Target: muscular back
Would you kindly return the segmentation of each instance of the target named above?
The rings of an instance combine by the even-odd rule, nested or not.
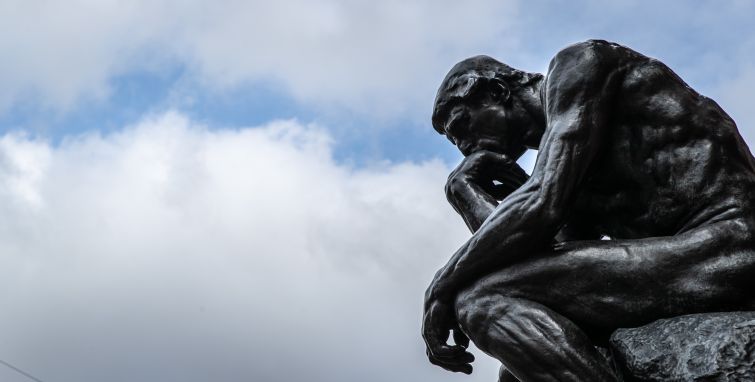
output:
[[[755,163],[734,122],[714,101],[697,93],[664,64],[621,46],[601,41],[590,41],[566,49],[590,49],[591,53],[605,58],[605,65],[611,66],[603,95],[612,98],[606,104],[608,109],[597,143],[600,147],[578,192],[567,224],[591,235],[605,234],[615,238],[635,238],[672,235],[723,219],[742,218],[752,222],[755,213],[753,191],[755,187]]]

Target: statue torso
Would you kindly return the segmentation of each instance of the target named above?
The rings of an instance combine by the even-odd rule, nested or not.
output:
[[[733,121],[715,102],[699,94],[688,86],[664,64],[627,49],[631,54],[619,81],[607,123],[601,127],[600,150],[576,198],[569,225],[587,225],[586,229],[596,234],[604,234],[616,238],[634,238],[671,235],[717,220],[745,216],[752,219],[754,211],[752,194],[755,189],[755,164]]]

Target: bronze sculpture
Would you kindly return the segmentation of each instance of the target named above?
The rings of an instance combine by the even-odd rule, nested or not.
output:
[[[486,56],[471,57],[454,66],[440,85],[433,113],[433,127],[459,148],[466,157],[450,176],[446,188],[449,201],[474,234],[436,275],[425,295],[423,333],[430,362],[451,371],[471,373],[473,356],[465,350],[470,339],[483,351],[503,362],[501,381],[617,381],[619,377],[595,346],[603,346],[614,329],[642,325],[661,318],[701,312],[755,310],[755,192],[755,161],[732,120],[714,101],[697,93],[663,63],[617,44],[595,39],[567,47],[552,58],[547,75],[519,71]],[[514,162],[529,148],[539,148],[535,167],[530,178]],[[451,331],[455,344],[446,343]]]

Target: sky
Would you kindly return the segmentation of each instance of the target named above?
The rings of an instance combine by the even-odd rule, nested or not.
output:
[[[735,120],[748,143],[755,142],[755,30],[753,1],[528,1],[512,0],[436,1],[338,1],[334,0],[236,1],[117,0],[28,1],[0,0],[0,229],[0,358],[45,382],[342,381],[495,381],[498,364],[478,351],[473,375],[452,374],[427,363],[420,334],[422,295],[433,274],[470,235],[445,200],[442,186],[462,156],[429,125],[432,102],[441,79],[454,63],[472,55],[487,54],[523,70],[542,72],[559,49],[589,38],[609,39],[663,61],[698,91],[716,100]],[[11,382],[32,380],[0,364],[0,380]],[[535,151],[520,160],[530,169]]]

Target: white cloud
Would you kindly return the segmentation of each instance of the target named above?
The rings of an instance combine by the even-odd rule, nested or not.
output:
[[[22,367],[45,381],[373,381],[460,380],[461,376],[447,373],[425,362],[419,330],[423,290],[435,270],[469,234],[445,202],[442,186],[449,169],[440,162],[385,164],[366,169],[349,168],[332,162],[329,138],[319,127],[281,120],[258,128],[210,131],[177,113],[166,113],[110,135],[91,134],[66,140],[58,146],[21,135],[5,135],[0,141],[0,307],[0,358]],[[478,372],[467,381],[495,379],[495,363],[482,358]]]
[[[62,3],[54,1],[11,1],[0,2],[0,21],[3,26],[3,32],[0,36],[0,49],[4,54],[4,58],[0,63],[0,108],[8,107],[11,103],[19,101],[40,101],[45,105],[57,108],[66,108],[81,98],[101,98],[108,94],[107,84],[110,77],[134,63],[134,55],[141,49],[148,48],[149,43],[159,32],[153,29],[161,25],[155,20],[149,20],[152,14],[143,12],[131,3],[112,1],[95,2],[82,0]]]
[[[108,82],[116,75],[139,69],[157,69],[164,65],[175,63],[188,67],[189,81],[198,81],[211,88],[220,88],[258,81],[271,81],[301,100],[327,105],[336,104],[382,116],[431,108],[428,103],[445,71],[461,57],[484,51],[492,46],[505,46],[507,21],[517,13],[513,1],[477,0],[473,2],[432,1],[426,0],[415,2],[383,1],[294,0],[279,2],[221,0],[212,2],[154,1],[75,1],[62,3],[50,1],[5,1],[0,7],[0,19],[4,32],[0,37],[0,46],[5,58],[0,64],[0,107],[29,98],[56,108],[64,108],[81,99],[106,97],[108,93]]]

